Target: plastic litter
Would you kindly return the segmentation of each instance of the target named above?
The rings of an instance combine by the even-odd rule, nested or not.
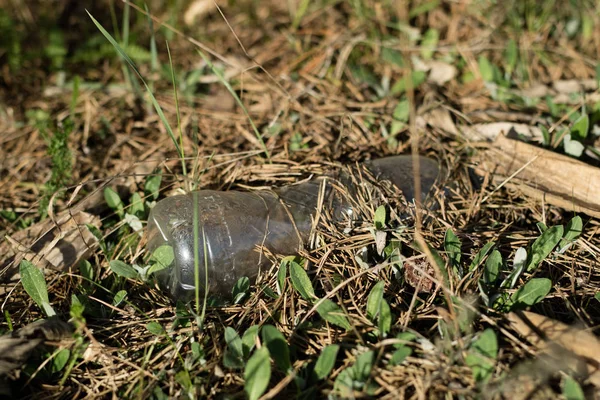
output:
[[[158,283],[175,299],[186,301],[194,298],[196,281],[204,294],[207,276],[209,294],[219,297],[229,296],[234,285],[241,277],[256,278],[260,270],[264,270],[270,266],[270,262],[260,249],[265,248],[275,254],[295,254],[308,240],[319,199],[319,193],[324,190],[323,202],[336,220],[352,217],[352,208],[349,202],[334,189],[332,183],[336,180],[330,176],[323,184],[323,176],[300,184],[275,189],[248,192],[203,190],[167,198],[158,202],[149,215],[147,252],[152,256],[156,250],[171,255],[166,257],[168,265],[156,273]],[[414,195],[413,157],[406,155],[388,157],[364,163],[367,170],[378,180],[389,180],[400,189],[407,200],[412,203]],[[437,162],[429,158],[419,157],[420,168],[421,198],[425,199],[437,179],[439,170]],[[345,186],[350,195],[355,192],[348,174],[340,173],[336,182]],[[194,274],[196,264],[198,268],[198,274]]]

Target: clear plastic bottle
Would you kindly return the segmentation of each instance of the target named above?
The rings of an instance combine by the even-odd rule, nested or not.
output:
[[[172,246],[174,255],[172,264],[157,273],[158,282],[175,299],[188,300],[194,297],[196,277],[194,271],[196,264],[199,269],[198,277],[202,294],[206,285],[204,276],[208,276],[208,294],[224,297],[228,296],[239,277],[255,278],[260,271],[271,266],[260,248],[266,248],[274,254],[295,254],[308,239],[312,226],[312,217],[315,213],[322,184],[322,177],[303,183],[272,190],[264,190],[251,192],[202,190],[167,198],[158,202],[149,215],[147,254],[164,245]],[[400,189],[407,200],[412,202],[414,195],[413,157],[409,156],[393,156],[367,162],[363,165],[378,179],[390,181]],[[419,156],[422,199],[426,198],[438,175],[438,163],[431,159]],[[338,196],[332,195],[332,185],[326,184],[325,189],[324,204],[331,208],[332,216],[340,218],[352,211],[349,203]],[[347,175],[341,174],[338,181],[347,186],[351,185]],[[207,252],[205,262],[204,248]]]

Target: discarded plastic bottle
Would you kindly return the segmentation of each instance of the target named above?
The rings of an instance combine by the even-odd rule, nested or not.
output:
[[[156,274],[159,285],[168,291],[173,298],[186,301],[194,297],[196,278],[203,294],[207,285],[205,277],[207,277],[209,294],[224,297],[230,294],[235,283],[242,277],[256,278],[260,270],[269,266],[269,262],[260,249],[264,247],[276,254],[295,254],[308,239],[312,228],[311,216],[315,215],[323,180],[319,178],[303,183],[272,190],[264,190],[251,192],[202,190],[167,198],[158,202],[149,215],[148,228],[148,254],[165,245],[172,247],[173,255],[171,263]],[[398,187],[410,203],[414,198],[413,157],[406,155],[388,157],[368,162],[363,165],[379,180],[388,180]],[[438,175],[438,163],[431,159],[419,156],[422,199],[426,198]],[[334,218],[340,218],[353,212],[349,202],[333,194],[332,185],[326,182],[325,187],[324,204],[329,207]],[[345,186],[352,185],[348,175],[341,174],[339,181]],[[196,264],[198,268],[198,275],[194,274]],[[352,187],[347,190],[352,193]]]

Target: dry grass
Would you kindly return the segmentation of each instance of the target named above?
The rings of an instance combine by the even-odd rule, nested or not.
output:
[[[493,6],[483,2],[442,2],[430,11],[408,18],[410,11],[429,2],[374,2],[324,2],[319,8],[311,4],[296,30],[292,25],[295,2],[235,2],[218,2],[225,18],[207,1],[187,1],[178,13],[153,1],[149,5],[158,22],[170,22],[214,52],[213,60],[236,89],[271,152],[271,163],[263,156],[248,119],[198,55],[196,45],[187,37],[175,33],[169,44],[177,74],[203,68],[193,91],[179,83],[181,128],[189,175],[183,177],[179,158],[157,114],[128,88],[118,59],[102,60],[92,64],[68,64],[67,81],[78,73],[85,82],[102,82],[99,88],[82,87],[71,112],[72,86],[60,84],[59,74],[44,67],[39,60],[24,61],[22,70],[12,71],[5,64],[0,71],[0,210],[14,210],[19,219],[0,218],[0,234],[13,236],[25,226],[39,221],[38,203],[53,169],[40,128],[27,120],[26,111],[43,109],[54,123],[70,116],[76,124],[68,142],[75,162],[65,197],[55,199],[51,216],[83,204],[82,209],[101,218],[104,241],[113,247],[113,257],[132,263],[142,263],[144,245],[105,204],[101,189],[106,186],[118,189],[124,199],[143,190],[143,181],[157,167],[163,171],[162,196],[187,188],[192,181],[199,189],[244,189],[289,184],[329,169],[332,163],[349,163],[413,150],[437,158],[447,171],[438,209],[422,211],[419,234],[443,255],[444,232],[450,228],[461,238],[464,267],[484,244],[494,239],[504,258],[511,260],[517,247],[527,247],[540,235],[536,223],[565,225],[573,215],[564,210],[531,200],[516,191],[496,187],[489,176],[477,180],[469,173],[480,146],[438,127],[424,126],[418,118],[441,105],[459,126],[514,117],[525,122],[546,121],[549,106],[543,101],[531,106],[494,100],[482,80],[476,61],[481,54],[500,67],[506,63],[503,53],[510,38],[519,44],[521,62],[512,79],[513,89],[526,89],[535,83],[550,84],[559,79],[594,79],[596,58],[600,50],[600,17],[591,13],[591,37],[567,34],[569,17],[584,15],[592,2],[570,9],[547,0],[550,16],[533,18],[536,27],[515,26],[520,1]],[[243,397],[243,371],[223,367],[224,327],[231,326],[241,335],[251,325],[273,324],[288,339],[294,371],[300,375],[328,344],[341,344],[336,364],[328,378],[301,390],[285,373],[273,372],[266,398],[328,396],[339,373],[367,348],[375,351],[377,362],[368,379],[377,384],[373,396],[388,398],[509,398],[520,389],[533,397],[558,396],[562,374],[552,369],[541,377],[520,368],[538,352],[512,329],[505,313],[484,307],[478,299],[479,270],[463,279],[452,275],[449,287],[420,293],[379,259],[372,259],[367,271],[356,262],[356,252],[375,243],[369,231],[377,204],[400,207],[394,192],[383,190],[374,201],[361,201],[358,208],[363,221],[350,233],[324,216],[317,229],[318,244],[301,255],[310,261],[309,273],[318,296],[329,298],[343,308],[353,327],[348,332],[324,322],[290,285],[277,300],[266,296],[260,284],[274,288],[280,255],[274,257],[274,267],[253,287],[251,296],[241,305],[208,308],[201,332],[185,307],[176,308],[159,290],[137,281],[112,279],[106,254],[96,246],[90,257],[98,287],[84,281],[76,267],[68,271],[45,270],[51,305],[67,320],[73,294],[87,298],[85,321],[77,330],[82,352],[62,385],[63,374],[36,368],[44,355],[33,360],[12,386],[23,398],[134,398],[195,396],[202,398]],[[594,297],[599,290],[597,219],[584,217],[584,234],[570,249],[543,262],[534,276],[552,279],[552,292],[532,310],[557,320],[593,329],[600,321],[600,304]],[[390,25],[392,20],[405,21],[422,33],[433,27],[441,34],[434,58],[458,66],[460,74],[442,86],[426,82],[414,89],[411,119],[391,142],[382,133],[382,126],[389,129],[400,95],[378,94],[376,88],[350,70],[360,64],[381,81],[394,83],[411,71],[410,58],[421,54],[421,46]],[[22,287],[0,268],[1,306],[6,317],[0,329],[7,332],[9,319],[17,328],[44,316]],[[465,361],[474,334],[490,327],[498,333],[500,349],[492,377],[485,389],[478,385]],[[382,279],[393,316],[391,334],[385,339],[372,336],[376,328],[364,311],[371,288]],[[174,127],[178,118],[170,80],[153,73],[148,62],[139,64],[142,74],[154,83],[156,97]],[[388,366],[396,334],[407,329],[417,335],[412,354],[401,366]],[[413,245],[416,227],[388,232],[402,243],[405,257],[425,258]],[[20,7],[6,8],[28,30],[38,16],[32,1]],[[92,25],[80,6],[70,4],[60,13],[74,26]],[[145,17],[135,26],[136,44],[145,47],[149,37]],[[186,25],[191,3],[203,3],[210,11]],[[164,28],[157,32],[160,62],[167,66]],[[387,61],[384,48],[397,50],[404,59],[404,66]],[[111,15],[101,8],[91,13],[108,29]],[[168,336],[152,334],[146,326],[158,321]],[[113,307],[114,294],[124,288],[128,301]],[[583,378],[579,381],[590,396],[596,389]],[[193,358],[192,343],[200,343],[200,358]],[[300,151],[291,148],[297,133],[302,145]],[[36,237],[25,237],[21,244],[31,247]],[[1,267],[9,267],[7,256],[0,253]],[[464,301],[447,305],[450,294]],[[78,345],[71,342],[61,344],[75,351]],[[72,47],[81,39],[66,38]]]

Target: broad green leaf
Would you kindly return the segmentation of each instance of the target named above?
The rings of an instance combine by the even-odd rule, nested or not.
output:
[[[382,299],[380,306],[380,312],[378,320],[378,326],[381,336],[385,337],[389,332],[391,328],[392,320],[392,316],[390,307],[386,300]]]
[[[138,275],[137,271],[131,266],[119,260],[112,260],[109,264],[111,270],[116,274],[121,277],[132,279],[137,279]]]
[[[354,379],[360,382],[365,382],[370,377],[371,371],[374,365],[376,356],[374,351],[367,351],[357,357],[356,361],[353,367],[354,373]]]
[[[427,60],[431,59],[435,51],[438,44],[439,36],[439,31],[433,28],[429,28],[424,34],[421,43],[421,54],[423,59]]]
[[[234,329],[230,327],[225,327],[225,339],[227,347],[226,348],[223,359],[223,364],[225,367],[234,369],[243,367],[244,363],[244,353],[243,344],[242,340]]]
[[[589,118],[587,114],[584,114],[577,119],[573,124],[571,128],[571,132],[572,138],[579,141],[585,139],[587,136],[589,128]]]
[[[124,205],[119,195],[114,190],[107,186],[104,190],[104,197],[107,204],[110,208],[118,212],[119,215],[123,215]]]
[[[367,304],[367,316],[372,322],[376,322],[381,310],[381,303],[383,299],[383,295],[384,291],[385,283],[384,281],[380,281],[372,288],[368,297]]]
[[[494,68],[492,63],[484,56],[480,56],[478,60],[479,71],[483,80],[486,82],[493,82],[495,77],[494,74]]]
[[[462,244],[460,240],[454,233],[450,228],[445,232],[444,245],[445,250],[448,255],[452,266],[456,269],[460,270],[461,250]]]
[[[281,262],[277,275],[277,288],[279,295],[283,295],[283,294],[285,290],[285,282],[287,274],[287,266],[289,262],[288,258],[286,256]]]
[[[131,197],[130,202],[129,213],[138,217],[142,217],[144,213],[144,203],[139,193],[135,192],[134,192]]]
[[[328,299],[324,299],[322,303],[317,307],[317,311],[322,318],[330,323],[350,331],[351,326],[349,321],[347,317],[339,306],[332,301]]]
[[[123,302],[127,295],[127,291],[125,290],[119,290],[115,295],[113,299],[112,305],[116,307],[117,307]]]
[[[479,267],[485,257],[494,246],[495,242],[492,241],[485,244],[481,250],[476,254],[471,263],[469,267],[469,272],[473,271],[477,268]]]
[[[405,92],[406,92],[409,81],[412,85],[413,89],[416,88],[423,83],[426,79],[426,72],[422,71],[412,71],[398,80],[392,87],[390,91],[392,95],[397,96]]]
[[[49,303],[48,293],[44,275],[34,264],[26,260],[22,260],[20,263],[19,270],[21,277],[21,281],[25,290],[38,306],[43,309],[43,310],[48,317],[55,315],[55,313]]]
[[[486,261],[484,270],[483,275],[484,282],[489,285],[494,283],[498,279],[503,263],[502,256],[498,250],[494,250],[490,255]]]
[[[563,253],[573,241],[575,241],[581,234],[583,230],[583,224],[582,220],[580,216],[574,216],[568,223],[566,227],[564,235],[560,243],[559,248],[559,252]]]
[[[376,229],[380,230],[385,228],[386,224],[386,210],[384,205],[380,205],[377,209],[375,213],[374,220],[374,224]]]
[[[576,158],[581,157],[586,147],[580,142],[572,138],[571,134],[566,134],[563,140],[563,145],[565,153]]]
[[[402,99],[396,106],[393,112],[393,118],[396,120],[403,122],[408,122],[410,113],[410,104],[408,100],[406,99]]]
[[[526,271],[531,272],[536,269],[541,262],[550,254],[562,238],[563,234],[563,225],[557,225],[549,228],[535,240],[531,248],[531,249]]]
[[[174,260],[174,254],[173,247],[168,244],[164,244],[155,249],[152,254],[150,258],[150,262],[153,262],[158,264],[163,268],[169,267],[173,262]]]
[[[243,357],[246,359],[256,344],[256,339],[260,330],[260,325],[252,325],[247,329],[242,337],[243,351]]]
[[[340,346],[336,344],[332,344],[327,346],[322,349],[321,353],[318,358],[314,368],[314,372],[318,380],[326,378],[329,374],[335,365],[336,360],[337,356]]]
[[[164,335],[165,331],[163,327],[160,323],[153,321],[146,324],[146,328],[149,332],[153,334],[153,335],[160,336]]]
[[[596,292],[594,296],[594,298],[600,302],[600,292]]]
[[[520,308],[524,306],[531,306],[543,300],[549,293],[552,287],[552,283],[550,279],[546,278],[533,278],[515,292],[510,299],[512,309]]]
[[[485,382],[490,378],[493,371],[498,351],[498,344],[496,335],[493,330],[488,328],[474,341],[465,360],[467,365],[472,369],[474,377],[477,382]]]
[[[290,276],[292,285],[297,292],[306,300],[312,303],[317,299],[313,289],[312,284],[306,272],[298,263],[294,261],[289,261],[290,272]]]
[[[79,264],[79,270],[81,275],[85,280],[89,281],[93,281],[94,276],[94,272],[91,263],[87,260],[82,260]]]
[[[566,400],[584,400],[586,399],[585,395],[578,382],[571,377],[567,376],[563,378],[562,387],[562,394]]]
[[[401,68],[403,68],[405,65],[403,57],[400,51],[394,49],[386,48],[388,47],[383,47],[381,52],[381,56],[382,60],[395,65]]]
[[[262,341],[267,347],[278,369],[286,374],[292,368],[290,358],[288,343],[282,333],[273,325],[264,325],[261,330]]]
[[[232,290],[232,295],[234,304],[240,304],[246,296],[250,288],[250,281],[248,277],[240,277],[236,282]]]
[[[54,357],[52,361],[52,367],[51,369],[53,373],[60,372],[65,366],[69,360],[70,356],[70,352],[69,349],[62,349],[58,351],[58,352]]]
[[[390,364],[394,366],[395,365],[399,365],[404,362],[405,359],[411,355],[413,351],[411,347],[403,345],[398,348],[392,354],[390,361]]]
[[[268,347],[264,346],[255,351],[248,361],[244,369],[245,389],[247,395],[250,400],[257,400],[266,390],[269,384],[271,373],[270,356]]]
[[[153,174],[149,175],[146,179],[144,187],[144,195],[148,196],[154,200],[157,200],[159,196],[160,186],[162,178],[162,173],[160,169],[156,169]]]

